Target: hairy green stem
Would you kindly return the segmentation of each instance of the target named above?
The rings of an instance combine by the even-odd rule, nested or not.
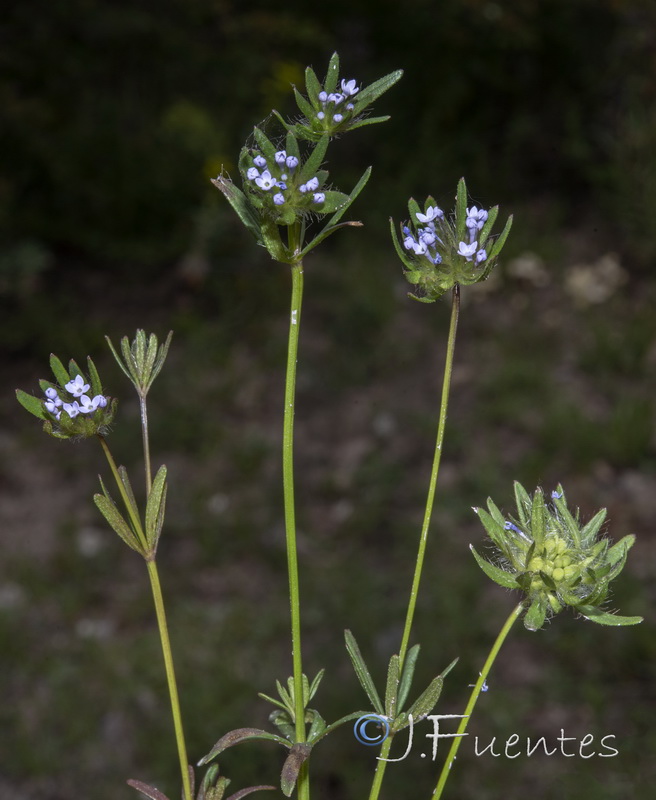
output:
[[[448,779],[462,739],[465,734],[468,723],[491,668],[507,636],[513,625],[525,608],[525,602],[521,601],[513,610],[507,619],[492,647],[477,681],[473,689],[443,767],[431,800],[437,800],[441,798],[444,787]]]
[[[182,723],[179,699],[164,605],[156,562],[154,556],[145,557],[155,608],[169,692],[176,740],[181,770],[184,800],[193,800],[192,796],[187,755]],[[146,554],[150,551],[141,522],[128,497],[115,462],[104,437],[98,436],[100,442],[131,520],[133,527]]]
[[[452,306],[445,364],[436,443],[426,504],[419,544],[415,569],[399,655],[399,669],[402,669],[408,648],[427,544],[428,534],[432,513],[443,444],[452,371],[460,303],[460,290],[458,284],[453,287],[452,300]]]
[[[296,742],[306,742],[305,712],[303,698],[303,675],[301,641],[299,577],[297,550],[294,492],[294,465],[293,460],[295,395],[297,360],[303,289],[303,263],[299,261],[291,265],[292,285],[284,407],[282,455],[284,510],[290,599],[295,717]],[[300,770],[297,785],[299,800],[309,800],[309,788],[308,765],[305,761]]]

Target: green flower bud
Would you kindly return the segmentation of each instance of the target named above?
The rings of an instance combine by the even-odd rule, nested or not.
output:
[[[642,621],[642,617],[624,617],[601,610],[608,595],[610,582],[621,573],[635,536],[627,536],[614,545],[599,535],[607,512],[603,508],[586,524],[580,523],[578,508],[573,514],[567,507],[564,492],[561,486],[551,495],[551,503],[546,502],[542,490],[538,488],[531,497],[519,483],[515,483],[517,518],[506,519],[490,498],[488,502],[489,513],[479,508],[477,513],[499,553],[494,564],[483,559],[471,548],[478,564],[488,576],[504,587],[525,591],[528,612],[524,623],[531,631],[543,626],[546,618],[535,609],[549,609],[554,615],[569,605],[586,618],[604,625],[630,625]]]

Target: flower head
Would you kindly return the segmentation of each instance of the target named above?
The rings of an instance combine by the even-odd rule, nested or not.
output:
[[[532,498],[517,481],[515,487],[517,518],[506,519],[492,500],[488,498],[488,510],[475,509],[497,551],[496,563],[485,560],[471,547],[480,568],[493,580],[504,587],[522,590],[526,596],[525,626],[531,631],[542,628],[548,615],[556,614],[569,606],[586,618],[600,624],[617,626],[635,624],[641,621],[641,617],[625,617],[604,611],[602,607],[608,595],[610,582],[621,573],[635,536],[626,536],[614,545],[599,535],[606,516],[606,510],[602,509],[586,524],[580,523],[578,510],[571,514],[561,485],[551,495],[552,503],[547,503],[541,489],[537,489]]]
[[[40,380],[44,397],[42,399],[17,390],[17,399],[26,410],[43,421],[44,432],[61,439],[76,439],[107,434],[116,410],[116,400],[111,400],[103,394],[97,371],[92,361],[88,359],[90,379],[85,377],[75,362],[71,361],[68,370],[54,354],[49,360],[57,383]],[[92,389],[93,397],[85,393]]]
[[[401,239],[392,226],[392,234],[396,250],[404,266],[406,279],[419,290],[409,296],[424,302],[432,302],[456,285],[469,285],[483,280],[489,275],[504,244],[512,223],[512,216],[508,220],[504,229],[498,237],[492,238],[490,234],[498,213],[498,206],[487,211],[476,207],[466,208],[467,193],[465,182],[462,178],[458,185],[455,210],[448,219],[432,197],[428,197],[423,207],[411,198],[408,205],[410,220],[401,225]],[[464,238],[469,229],[469,242]]]

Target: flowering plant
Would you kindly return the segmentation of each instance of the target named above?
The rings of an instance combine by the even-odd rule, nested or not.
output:
[[[313,702],[325,673],[321,669],[310,682],[303,665],[300,589],[296,529],[293,455],[296,371],[303,291],[304,257],[337,229],[361,223],[339,221],[367,183],[372,168],[368,168],[349,195],[331,188],[323,162],[332,137],[387,118],[364,116],[370,104],[401,78],[400,70],[362,88],[354,78],[339,80],[339,58],[333,55],[323,86],[309,67],[306,73],[307,99],[294,90],[303,119],[289,122],[274,114],[285,130],[275,141],[258,125],[238,158],[243,189],[222,174],[213,181],[260,245],[277,261],[291,266],[291,293],[282,428],[282,480],[291,618],[292,674],[286,682],[276,680],[277,696],[259,695],[275,708],[268,717],[275,731],[245,726],[223,734],[197,765],[209,767],[196,793],[194,768],[190,767],[157,562],[158,547],[164,527],[168,486],[167,469],[163,464],[152,477],[146,398],[165,361],[172,334],[160,345],[156,336],[139,329],[132,341],[124,336],[117,351],[109,341],[111,351],[139,397],[146,500],[140,508],[125,467],[117,467],[106,440],[118,403],[104,393],[96,368],[88,359],[88,378],[72,360],[67,370],[55,355],[49,360],[56,382],[40,381],[41,398],[17,390],[18,401],[42,422],[47,433],[61,439],[98,438],[123,504],[120,509],[103,482],[94,500],[103,517],[126,544],[144,559],[150,583],[166,672],[184,800],[222,800],[229,782],[212,761],[231,747],[253,739],[275,744],[284,749],[279,782],[283,794],[310,800],[310,757],[318,743],[347,723],[356,722],[356,733],[372,719],[385,731],[378,741],[364,733],[361,742],[381,745],[368,800],[379,798],[388,761],[395,736],[432,713],[440,698],[445,678],[456,668],[456,657],[408,702],[421,646],[411,641],[443,447],[460,307],[460,288],[483,280],[490,274],[509,234],[512,215],[497,237],[492,232],[499,213],[496,205],[487,210],[469,203],[464,178],[458,184],[455,209],[448,217],[431,196],[421,206],[411,199],[408,205],[410,219],[400,226],[400,237],[392,223],[392,238],[407,280],[416,288],[415,299],[429,303],[451,291],[451,310],[434,454],[404,625],[398,649],[389,656],[384,691],[379,691],[352,631],[344,632],[347,651],[368,706],[329,722]],[[433,800],[441,798],[467,724],[499,651],[515,621],[523,616],[526,628],[534,632],[567,606],[601,625],[632,625],[641,621],[641,617],[622,617],[603,609],[611,581],[621,573],[634,537],[626,536],[613,546],[599,534],[606,515],[603,509],[584,525],[569,509],[561,485],[547,503],[540,488],[532,495],[515,483],[517,516],[507,518],[492,501],[477,513],[496,549],[492,561],[471,550],[484,573],[503,587],[521,591],[524,596],[510,614],[493,645],[471,693],[457,734],[432,793]],[[168,800],[161,790],[133,779],[128,783],[151,800]],[[253,792],[275,787],[258,783],[233,793],[227,800],[237,800]],[[317,217],[324,226],[308,241],[308,223]]]

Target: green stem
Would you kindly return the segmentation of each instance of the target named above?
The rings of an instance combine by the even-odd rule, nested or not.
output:
[[[189,766],[183,729],[176,679],[163,599],[157,566],[154,560],[147,562],[147,566],[156,613],[161,644],[164,660],[176,740],[180,764],[183,788],[184,800],[193,800],[192,796],[189,773]]]
[[[437,785],[432,796],[432,800],[437,800],[441,798],[444,787],[450,775],[451,769],[470,718],[472,714],[479,696],[492,666],[512,626],[525,608],[525,602],[521,601],[513,610],[507,619],[492,647],[481,672],[479,678],[475,684],[447,757],[442,769]]]
[[[145,471],[146,490],[148,495],[150,492],[152,484],[150,452],[148,430],[148,421],[146,395],[139,394],[142,436]]]
[[[451,314],[443,381],[438,426],[434,456],[415,569],[399,655],[399,669],[402,670],[407,651],[414,616],[426,549],[428,534],[434,501],[443,444],[452,371],[460,303],[460,287],[456,284],[453,289]],[[368,800],[377,800],[388,761],[378,760]],[[385,740],[380,755],[387,759],[391,745],[391,737]]]
[[[446,422],[456,336],[460,303],[460,291],[457,283],[453,288],[451,318],[448,338],[441,399],[436,444],[423,522],[420,537],[415,569],[399,655],[399,670],[403,668],[404,660],[406,656],[416,605],[425,555],[429,529],[433,507],[440,463]]]
[[[299,580],[297,550],[294,493],[294,468],[293,457],[295,393],[297,360],[303,289],[303,266],[301,261],[291,264],[292,286],[284,406],[282,458],[285,525],[290,598],[294,696],[295,708],[295,730],[297,742],[306,742],[305,713],[303,694]],[[299,800],[309,800],[308,765],[306,761],[300,770],[297,785]]]
[[[150,581],[164,660],[177,746],[181,769],[184,800],[193,800],[192,796],[187,755],[182,725],[180,708],[167,623],[157,567],[153,556],[148,556],[149,546],[138,515],[129,498],[110,450],[104,438],[99,436],[100,442],[133,525],[142,546]]]

